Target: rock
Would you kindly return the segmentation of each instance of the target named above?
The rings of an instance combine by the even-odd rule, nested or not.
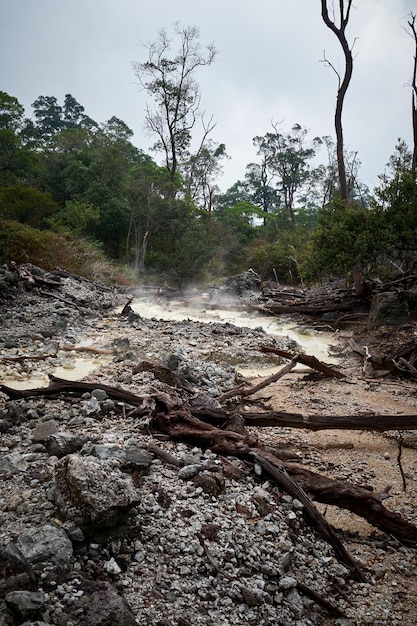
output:
[[[33,432],[32,437],[32,441],[36,443],[46,441],[52,434],[56,433],[59,429],[59,424],[55,420],[51,419],[51,420],[42,421],[38,423]]]
[[[55,456],[59,458],[73,453],[81,449],[88,437],[80,437],[68,432],[61,431],[53,433],[45,442],[45,445],[50,456]]]
[[[36,577],[31,565],[15,544],[11,542],[0,550],[0,596],[4,596],[7,592],[22,589],[34,589],[36,585]]]
[[[95,445],[92,449],[92,455],[101,460],[115,459],[119,461],[122,468],[133,468],[131,469],[146,471],[149,467],[152,461],[152,456],[145,450],[141,448],[128,447],[124,448],[116,446],[100,445]]]
[[[222,475],[217,473],[209,474],[204,473],[197,476],[194,482],[195,486],[202,488],[203,491],[208,494],[217,497],[223,490],[225,485],[225,481]]]
[[[72,544],[64,530],[55,526],[50,525],[46,525],[38,528],[31,528],[25,531],[18,537],[17,546],[21,552],[30,563],[50,561],[59,566],[64,567],[69,564],[73,555],[73,551]]]
[[[133,484],[131,477],[124,474],[119,470],[112,469],[108,463],[103,462],[92,456],[81,456],[73,454],[65,457],[58,462],[55,469],[56,473],[56,483],[54,495],[56,505],[64,519],[70,519],[84,531],[99,528],[107,528],[116,526],[125,518],[129,510],[140,502],[140,494]]]
[[[21,454],[17,452],[13,452],[0,457],[0,475],[13,474],[24,471],[28,468],[28,464],[23,458]]]
[[[95,397],[99,402],[106,400],[108,397],[107,393],[104,390],[100,389],[94,389],[91,394],[93,396],[91,397]]]
[[[243,296],[248,294],[248,292],[253,293],[257,293],[261,291],[262,283],[260,276],[252,269],[249,270],[240,274],[234,276],[228,279],[225,284],[224,289],[227,293],[239,296]]]
[[[188,464],[190,465],[186,465],[178,470],[178,477],[183,480],[190,480],[198,475],[202,468],[203,467],[199,464]]]
[[[7,594],[5,600],[6,605],[13,615],[21,619],[35,619],[40,618],[45,602],[45,596],[43,592],[35,592],[23,590],[24,591],[14,591]]]
[[[76,619],[75,623],[79,626],[136,626],[136,621],[132,609],[124,598],[116,593],[109,584],[95,583],[90,582],[85,590],[84,595],[75,602],[71,607],[76,613]]]
[[[392,292],[374,294],[372,299],[368,322],[368,329],[374,329],[383,326],[401,326],[409,321],[410,315],[407,300],[399,294]]]

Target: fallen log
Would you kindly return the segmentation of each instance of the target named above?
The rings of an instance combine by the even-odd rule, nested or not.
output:
[[[349,310],[353,308],[366,303],[366,299],[357,298],[357,299],[344,302],[325,305],[292,304],[288,305],[269,303],[267,305],[257,306],[256,309],[261,312],[276,314],[299,313],[310,315],[320,315],[324,313]]]
[[[386,356],[375,356],[370,354],[367,346],[361,346],[352,340],[350,342],[353,351],[364,358],[364,364],[369,363],[378,368],[385,369],[410,378],[417,379],[417,371],[414,367],[416,352],[416,346],[415,342],[400,352],[396,355]],[[406,360],[404,355],[408,357]],[[406,353],[408,349],[409,354]]]
[[[314,356],[303,354],[295,354],[285,350],[268,346],[261,346],[260,351],[264,353],[273,353],[290,360],[294,360],[298,363],[300,363],[318,371],[330,377],[341,379],[346,377],[346,375],[330,366],[320,361]]]
[[[364,430],[374,432],[385,432],[393,430],[417,430],[417,415],[379,415],[371,414],[351,416],[321,415],[306,415],[295,413],[290,413],[275,411],[267,412],[248,412],[242,413],[246,426],[269,427],[289,427],[315,431],[324,430]]]

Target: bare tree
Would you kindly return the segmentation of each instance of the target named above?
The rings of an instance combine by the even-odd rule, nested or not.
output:
[[[413,150],[412,167],[415,172],[417,169],[417,38],[416,19],[416,15],[411,12],[410,11],[408,24],[410,36],[414,39],[414,50],[413,69],[411,81],[412,95],[412,116],[413,138]]]
[[[343,77],[337,72],[332,64],[325,58],[325,62],[336,72],[339,82],[336,102],[335,117],[336,144],[337,152],[338,173],[341,197],[345,200],[349,200],[349,186],[346,171],[344,155],[344,145],[342,121],[342,115],[344,100],[352,76],[353,68],[353,60],[352,51],[346,37],[346,30],[349,20],[353,0],[338,0],[339,7],[338,12],[339,19],[336,18],[336,12],[333,0],[331,4],[332,8],[332,15],[330,18],[327,0],[321,0],[321,12],[323,20],[327,27],[335,34],[341,45],[345,59],[345,69]]]
[[[148,61],[133,64],[134,71],[142,86],[154,99],[154,107],[146,106],[146,127],[150,133],[158,137],[153,149],[164,153],[166,165],[173,183],[181,159],[186,155],[192,138],[191,133],[198,117],[201,117],[200,108],[200,88],[194,77],[198,68],[212,64],[217,52],[213,44],[208,44],[205,56],[201,50],[198,27],[181,27],[177,22],[174,26],[175,35],[180,38],[179,49],[174,56],[170,55],[172,42],[164,29],[160,31],[156,41],[148,45]]]

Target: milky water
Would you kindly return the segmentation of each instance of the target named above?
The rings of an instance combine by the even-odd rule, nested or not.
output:
[[[167,321],[180,321],[186,319],[207,323],[213,322],[222,323],[229,323],[239,327],[254,329],[261,328],[271,336],[286,337],[296,342],[302,347],[304,352],[328,363],[335,363],[336,361],[328,352],[329,346],[336,343],[334,334],[318,332],[308,327],[298,327],[287,317],[279,317],[263,314],[254,309],[250,310],[239,308],[216,308],[211,305],[204,307],[204,296],[196,301],[190,300],[172,301],[168,303],[161,300],[137,299],[131,303],[132,309],[146,319],[154,318]]]
[[[300,328],[288,319],[262,314],[255,310],[245,310],[241,308],[221,307],[216,308],[206,302],[203,295],[194,300],[167,301],[145,298],[139,298],[131,303],[132,309],[144,318],[171,321],[191,320],[206,323],[229,323],[239,327],[254,329],[261,328],[270,335],[278,337],[286,337],[300,345],[305,353],[314,356],[320,360],[329,363],[337,362],[328,353],[329,345],[335,344],[335,337],[329,333],[318,333],[311,328]],[[111,356],[97,355],[81,356],[76,351],[66,352],[64,362],[58,366],[33,362],[33,368],[30,373],[18,373],[15,368],[0,367],[0,381],[15,389],[25,389],[45,387],[49,384],[48,373],[67,380],[80,380],[111,360]],[[257,366],[256,370],[239,368],[239,372],[246,376],[267,375],[277,368],[261,368]],[[104,340],[98,331],[94,339],[88,338],[78,343],[76,348],[100,344]]]

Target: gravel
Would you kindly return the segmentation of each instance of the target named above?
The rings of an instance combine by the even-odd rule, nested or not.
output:
[[[368,583],[353,582],[329,545],[308,526],[301,502],[282,492],[258,467],[240,459],[225,459],[211,451],[176,442],[150,430],[146,419],[129,416],[129,408],[97,391],[84,396],[42,397],[13,400],[0,393],[0,592],[16,594],[17,590],[39,595],[9,596],[9,603],[0,605],[0,623],[68,626],[81,624],[196,625],[281,625],[286,626],[388,624],[405,626],[415,624],[416,552],[360,523],[359,532],[353,515],[342,519],[340,537],[367,574]],[[292,346],[258,329],[238,328],[228,323],[191,321],[165,322],[136,315],[123,316],[106,305],[115,294],[100,291],[96,286],[64,277],[59,295],[73,305],[17,287],[0,305],[2,331],[0,346],[2,380],[38,381],[60,366],[71,376],[73,359],[86,354],[62,346],[96,347],[106,354],[89,353],[87,358],[101,365],[87,379],[125,389],[145,398],[151,394],[167,392],[182,395],[188,400],[197,395],[216,406],[217,395],[243,382],[239,369],[279,366],[279,358],[258,352],[259,345]],[[267,444],[289,450],[308,467],[334,477],[364,482],[386,481],[397,459],[392,439],[362,434],[349,438],[347,433],[300,433],[285,428],[263,430],[258,434]],[[66,458],[78,459],[83,463],[94,457],[106,494],[113,484],[105,476],[129,475],[139,500],[114,527],[84,526],[80,516],[65,520],[56,502],[56,478]],[[282,410],[307,410],[318,413],[331,407],[335,413],[354,414],[377,404],[387,412],[396,399],[389,388],[383,396],[379,382],[361,381],[359,374],[355,386],[335,381],[307,382],[301,375],[281,381],[271,400]],[[417,462],[412,449],[406,451],[408,490],[404,496],[394,482],[394,506],[416,524],[414,472]],[[170,366],[183,385],[180,391],[147,370],[135,371],[143,360]],[[151,442],[177,460],[176,466],[147,450]],[[400,397],[403,409],[413,403],[416,389],[411,388]],[[138,459],[138,451],[149,456],[149,463],[129,465],[126,459]],[[51,540],[58,541],[60,559],[50,553]],[[12,360],[21,355],[53,355],[48,358]],[[10,557],[14,545],[24,557]],[[330,511],[331,523],[341,520]],[[337,609],[333,613],[324,600]]]

